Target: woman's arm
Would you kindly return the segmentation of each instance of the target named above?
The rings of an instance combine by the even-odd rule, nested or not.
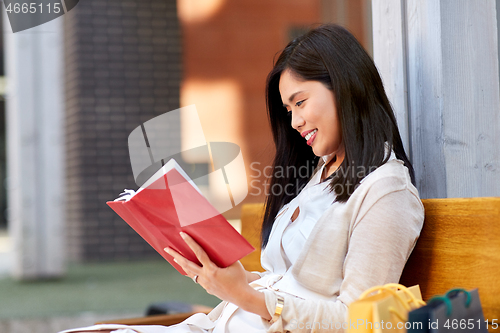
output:
[[[412,193],[408,189],[389,193],[380,198],[370,207],[368,211],[355,222],[348,244],[347,254],[343,260],[343,279],[341,283],[338,297],[336,301],[303,300],[290,296],[285,296],[284,306],[281,318],[270,327],[269,332],[289,330],[294,333],[301,332],[309,332],[306,328],[308,322],[310,327],[315,323],[328,332],[345,332],[340,326],[345,322],[344,326],[351,323],[347,323],[347,309],[349,304],[358,298],[363,291],[373,286],[399,281],[401,272],[421,230],[423,217],[420,200]],[[275,293],[265,290],[266,304],[269,312],[274,311],[276,300]],[[342,258],[332,258],[332,260],[342,260]]]
[[[264,319],[270,320],[271,316],[267,309],[264,294],[253,289],[249,284],[249,279],[253,281],[259,277],[259,274],[247,272],[243,267],[239,261],[225,268],[220,268],[212,262],[204,250],[187,234],[181,232],[180,235],[192,250],[202,265],[201,266],[188,260],[172,249],[166,247],[165,251],[174,257],[174,259],[191,278],[197,275],[197,282],[209,293],[221,299],[232,303],[244,310],[250,312],[260,315]]]

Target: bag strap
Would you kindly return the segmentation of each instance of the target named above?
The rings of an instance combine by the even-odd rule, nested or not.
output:
[[[412,310],[411,304],[418,306],[419,305],[425,305],[425,302],[416,298],[408,289],[408,288],[403,285],[394,283],[390,283],[382,286],[376,286],[369,289],[362,293],[359,299],[363,299],[367,297],[371,294],[375,292],[380,293],[383,291],[389,292],[398,299],[403,306],[408,311]],[[408,300],[404,300],[400,295],[396,293],[399,289],[408,296]]]
[[[416,303],[416,305],[423,305],[427,304],[423,301],[424,300],[418,299],[410,292],[409,288],[408,288],[403,285],[395,283],[388,283],[390,284],[386,284],[386,286],[394,288],[396,288],[399,290],[403,291],[408,297],[407,304]]]
[[[466,298],[465,305],[467,309],[470,305],[471,301],[471,294],[466,290],[462,288],[456,288],[448,291],[445,295],[445,297],[449,299],[451,293],[455,293],[455,291],[458,295],[461,292],[465,293],[467,297]]]
[[[390,305],[389,309],[388,309],[390,313],[392,313],[397,316],[400,320],[400,321],[404,322],[408,321],[408,320],[407,316],[402,315],[398,310],[391,306]]]

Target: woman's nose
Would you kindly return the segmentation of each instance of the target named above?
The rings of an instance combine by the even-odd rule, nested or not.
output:
[[[300,112],[294,111],[296,112],[292,112],[292,117],[291,126],[296,130],[297,130],[305,124],[305,122],[303,118],[299,113]]]

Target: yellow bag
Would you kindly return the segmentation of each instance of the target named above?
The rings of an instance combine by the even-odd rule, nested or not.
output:
[[[405,325],[410,311],[420,307],[426,303],[422,301],[420,290],[418,285],[407,288],[399,284],[385,284],[387,285],[374,287],[367,290],[355,301],[350,304],[348,311],[349,327],[348,332],[359,333],[406,332]]]

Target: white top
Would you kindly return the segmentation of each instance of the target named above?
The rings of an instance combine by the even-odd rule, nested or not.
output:
[[[272,228],[267,246],[261,253],[261,266],[266,270],[259,279],[250,284],[257,290],[270,289],[276,292],[283,293],[309,299],[324,298],[324,296],[313,292],[303,287],[296,281],[291,273],[291,268],[300,254],[311,231],[319,218],[332,203],[335,199],[335,192],[330,192],[328,187],[329,181],[320,182],[324,167],[323,165],[296,197],[282,207],[278,213]],[[243,311],[232,304],[228,304],[217,322],[213,333],[232,332],[266,332],[270,325],[258,315]],[[293,223],[290,218],[299,206],[300,212]]]

